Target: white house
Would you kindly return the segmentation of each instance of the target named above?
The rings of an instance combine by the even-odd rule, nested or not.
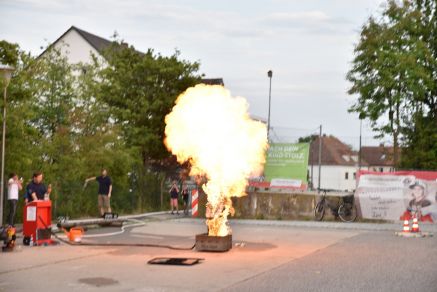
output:
[[[368,171],[385,172],[390,172],[395,171],[394,163],[393,159],[394,149],[392,146],[385,146],[382,144],[378,146],[367,146],[361,148],[361,156],[368,164]]]
[[[103,50],[111,45],[112,42],[108,40],[80,29],[72,25],[67,31],[63,33],[60,37],[51,44],[48,49],[54,48],[60,51],[68,60],[69,64],[88,63],[92,62],[92,54],[102,61],[104,61],[102,54]],[[45,50],[40,56],[44,56],[48,50]]]
[[[351,147],[345,144],[335,137],[331,136],[322,136],[321,174],[320,189],[329,189],[343,191],[350,191],[356,189],[356,177],[359,167],[359,152],[351,150]],[[393,156],[393,147],[387,147],[381,146],[366,146],[361,148],[361,169],[380,172],[389,172],[394,171]],[[308,173],[309,181],[309,185],[314,188],[318,188],[318,183],[319,173],[318,169],[319,155],[319,137],[316,137],[311,143],[310,147]]]
[[[320,188],[342,191],[350,191],[356,189],[356,174],[358,170],[358,153],[335,137],[331,136],[323,136],[322,139],[321,164],[321,173]],[[309,175],[309,183],[312,184],[313,188],[318,188],[319,172],[318,164],[319,162],[319,137],[316,137],[312,142],[310,147],[308,173]],[[367,162],[361,161],[363,167],[367,168]]]
[[[98,57],[103,65],[107,62],[103,56],[103,51],[110,46],[113,42],[106,39],[73,26],[72,26],[50,45],[45,51],[41,53],[39,57],[42,57],[52,48],[59,50],[63,56],[65,56],[70,64],[87,63],[91,63],[92,59],[92,56]],[[201,83],[212,85],[224,85],[224,82],[222,78],[204,78]]]

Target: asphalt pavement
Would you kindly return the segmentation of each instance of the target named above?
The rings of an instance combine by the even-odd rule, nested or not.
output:
[[[366,232],[344,240],[305,257],[291,261],[267,272],[255,276],[226,288],[225,291],[437,291],[437,238],[400,238],[386,232]]]
[[[108,244],[115,243],[132,244],[167,245],[188,250],[177,250],[147,246],[71,246],[62,243],[56,246],[38,247],[18,246],[14,252],[0,254],[0,291],[428,291],[437,291],[437,241],[436,237],[414,238],[402,238],[394,235],[399,224],[386,225],[382,228],[378,225],[348,225],[344,223],[236,220],[231,222],[233,230],[233,249],[224,253],[206,253],[188,249],[193,245],[195,235],[207,231],[203,219],[194,220],[164,213],[150,216],[131,218],[123,232],[117,227],[89,229],[82,242]],[[156,257],[195,257],[203,259],[200,264],[192,266],[159,266],[146,264],[149,260]],[[434,225],[427,225],[426,229],[435,230]]]

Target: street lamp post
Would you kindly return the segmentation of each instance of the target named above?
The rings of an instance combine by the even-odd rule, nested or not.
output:
[[[269,97],[268,114],[267,132],[267,137],[269,142],[270,140],[270,134],[269,136],[270,130],[270,121],[271,103],[271,91],[272,77],[273,73],[272,70],[269,70],[267,73],[268,76],[270,81],[269,86]]]
[[[6,65],[0,64],[0,75],[4,89],[3,115],[2,139],[1,173],[0,184],[1,182],[0,189],[0,226],[3,226],[3,213],[4,205],[3,207],[4,199],[4,186],[5,188],[4,179],[5,158],[5,154],[6,120],[6,110],[7,92],[7,88],[9,84],[14,68],[10,66]]]

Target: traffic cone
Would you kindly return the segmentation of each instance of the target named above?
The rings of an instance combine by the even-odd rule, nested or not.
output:
[[[415,215],[413,218],[413,222],[411,232],[417,233],[420,232],[418,221],[417,217]]]
[[[409,220],[404,220],[403,228],[403,232],[410,232]]]

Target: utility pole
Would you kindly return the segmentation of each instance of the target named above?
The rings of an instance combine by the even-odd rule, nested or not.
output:
[[[271,93],[272,75],[273,74],[272,70],[269,70],[267,73],[268,76],[270,80],[269,91],[269,98],[268,111],[268,115],[267,132],[267,136],[269,143],[270,141],[270,134],[269,136],[270,130],[270,121],[271,103]]]
[[[319,149],[318,162],[319,166],[318,173],[318,192],[320,192],[321,184],[321,165],[322,147],[322,125],[320,125],[319,140]]]
[[[313,137],[311,138],[310,147],[311,164],[311,188],[313,191],[314,187],[313,173],[314,159],[314,141]]]
[[[361,168],[361,164],[362,150],[362,119],[360,119],[360,129],[359,144],[359,148],[358,165],[358,169],[360,172]]]

